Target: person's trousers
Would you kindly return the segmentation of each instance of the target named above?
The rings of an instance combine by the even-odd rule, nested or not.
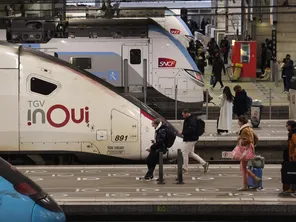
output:
[[[289,91],[291,83],[292,75],[288,74],[290,75],[286,75],[286,79],[285,77],[286,82],[286,86],[285,91]]]
[[[213,89],[216,85],[218,81],[219,82],[221,86],[221,88],[224,87],[222,80],[222,78],[219,79],[215,77],[215,81],[213,85]]]
[[[282,77],[284,86],[284,91],[287,91],[287,88],[286,77]]]
[[[228,64],[228,56],[229,52],[227,50],[226,53],[225,51],[223,55],[224,57],[224,63],[227,64]]]
[[[195,145],[197,141],[183,142],[183,147],[182,151],[183,157],[183,168],[187,170],[188,170],[189,158],[190,157],[196,160],[203,165],[206,163],[200,156],[194,153],[194,151]]]
[[[153,177],[153,175],[154,171],[159,159],[159,152],[156,152],[156,150],[151,150],[147,158],[146,159],[148,170],[145,176],[146,177]]]
[[[255,178],[255,174],[251,171],[248,169],[247,168],[248,161],[246,161],[242,160],[241,162],[240,160],[240,166],[243,179],[243,184],[246,186],[248,186],[248,176],[253,177],[251,178]]]

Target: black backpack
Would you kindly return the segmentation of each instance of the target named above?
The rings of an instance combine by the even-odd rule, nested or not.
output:
[[[176,134],[177,134],[175,130],[170,126],[167,126],[166,131],[166,147],[168,148],[172,147],[174,143],[176,138]]]
[[[197,122],[197,134],[199,137],[203,135],[205,131],[205,123],[202,119],[196,118]]]

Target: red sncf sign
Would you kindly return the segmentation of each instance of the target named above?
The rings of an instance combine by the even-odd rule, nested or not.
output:
[[[158,58],[158,67],[175,67],[176,65],[176,61],[172,59],[166,58]]]
[[[170,33],[173,34],[180,34],[180,30],[172,28],[171,30],[170,28]]]

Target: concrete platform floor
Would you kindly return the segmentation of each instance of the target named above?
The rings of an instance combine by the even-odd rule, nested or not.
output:
[[[270,102],[269,95],[269,89],[271,89],[271,106],[288,106],[289,104],[287,98],[287,94],[283,94],[283,84],[281,80],[279,82],[277,87],[274,82],[265,81],[261,81],[257,80],[252,82],[230,82],[228,75],[222,75],[222,79],[225,86],[229,86],[232,91],[233,95],[234,95],[233,87],[238,84],[242,86],[242,88],[246,90],[247,94],[253,99],[257,99],[262,100],[263,106],[269,106]],[[206,67],[204,79],[205,79],[205,89],[209,89],[210,94],[213,98],[213,102],[218,105],[220,100],[217,98],[221,95],[222,91],[220,88],[220,84],[218,82],[214,90],[210,90],[210,80],[211,66]],[[213,104],[209,104],[209,106],[213,106]]]
[[[146,166],[142,165],[133,165],[131,166],[113,166],[59,167],[52,167],[48,166],[42,167],[18,167],[18,169],[37,183],[53,196],[60,204],[64,204],[68,202],[73,202],[77,203],[90,202],[94,204],[100,204],[110,202],[129,202],[129,204],[135,204],[143,202],[152,202],[171,203],[178,202],[184,204],[188,202],[193,202],[197,204],[204,204],[209,203],[224,204],[229,203],[241,205],[258,203],[265,204],[269,203],[276,204],[288,203],[289,204],[296,204],[296,195],[294,194],[283,196],[279,196],[281,191],[280,172],[280,165],[266,165],[263,175],[263,190],[254,190],[239,192],[235,190],[243,184],[238,165],[211,165],[208,172],[204,173],[202,167],[198,165],[191,165],[189,174],[184,176],[184,184],[180,185],[176,183],[176,166],[172,165],[165,165],[164,169],[165,177],[165,185],[160,185],[155,181],[140,181],[139,177],[143,176],[146,172]]]
[[[287,140],[287,131],[285,126],[287,121],[288,120],[261,120],[261,122],[258,128],[253,128],[253,129],[257,134],[260,140],[269,140],[273,141],[278,140]],[[225,135],[217,135],[217,120],[205,120],[206,125],[205,128],[205,133],[200,137],[200,141],[207,141],[211,140],[224,141],[236,141],[238,136],[236,133],[239,129],[239,127],[237,123],[237,120],[233,120],[232,123],[232,129],[229,134]],[[169,120],[169,121],[177,130],[181,131],[183,126],[183,120]]]

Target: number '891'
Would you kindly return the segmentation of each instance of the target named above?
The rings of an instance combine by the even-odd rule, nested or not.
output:
[[[128,135],[116,135],[115,137],[115,141],[126,141],[128,137]]]

